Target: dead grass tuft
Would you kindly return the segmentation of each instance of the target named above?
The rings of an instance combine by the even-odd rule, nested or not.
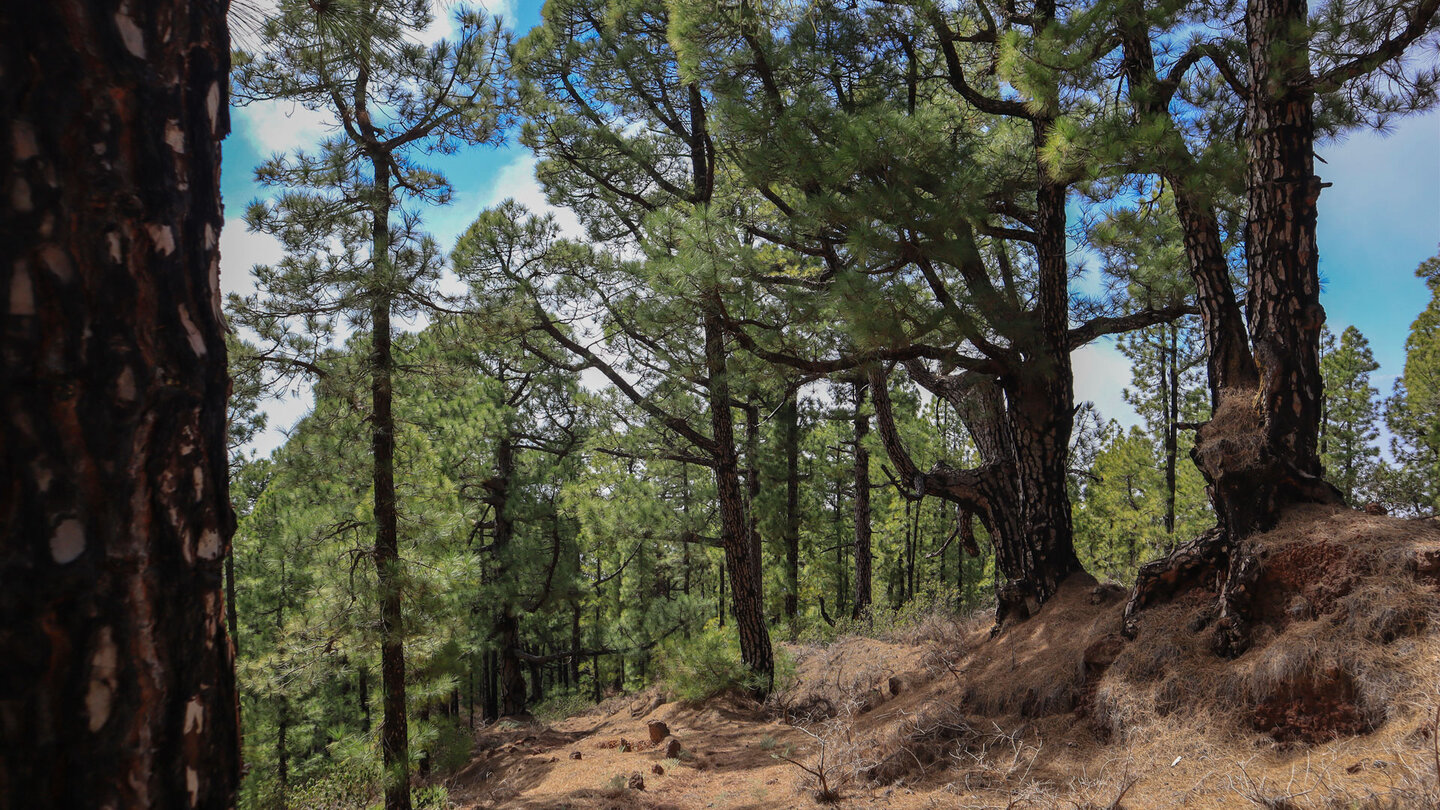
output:
[[[883,785],[923,779],[932,769],[949,766],[953,754],[981,736],[972,727],[958,707],[944,702],[929,702],[914,713],[905,713],[891,733],[890,739],[875,752],[878,761],[863,770],[862,775],[871,782]]]

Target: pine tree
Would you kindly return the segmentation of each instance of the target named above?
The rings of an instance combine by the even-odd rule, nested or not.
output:
[[[1321,368],[1325,384],[1324,417],[1321,427],[1322,460],[1325,465],[1328,479],[1338,487],[1351,505],[1362,501],[1373,493],[1379,449],[1375,444],[1379,437],[1377,422],[1379,417],[1378,391],[1369,385],[1369,374],[1378,369],[1367,340],[1353,325],[1344,330],[1336,349],[1322,357]]]
[[[608,275],[591,272],[572,287],[597,318],[604,318],[612,348],[646,384],[654,380],[666,395],[679,395],[692,385],[704,411],[693,422],[652,392],[644,393],[596,353],[557,332],[553,312],[542,318],[553,338],[602,372],[617,389],[701,456],[715,475],[717,503],[742,657],[767,691],[775,664],[764,613],[759,539],[748,511],[734,409],[748,407],[744,366],[733,358],[725,327],[730,305],[746,299],[732,295],[718,253],[741,238],[715,203],[723,181],[709,104],[697,83],[681,77],[677,55],[665,37],[669,12],[666,3],[619,0],[551,0],[542,24],[515,47],[523,107],[530,118],[521,137],[544,158],[538,172],[551,197],[575,209],[595,241],[645,255],[645,263],[611,262]],[[627,292],[650,289],[649,300]]]
[[[1434,514],[1440,510],[1440,255],[1426,260],[1417,268],[1416,275],[1424,280],[1432,295],[1429,303],[1412,324],[1406,343],[1406,360],[1403,374],[1396,379],[1393,395],[1385,402],[1385,420],[1392,434],[1391,447],[1396,464],[1385,476],[1387,499],[1401,504],[1406,511],[1418,514]]]
[[[419,46],[410,38],[430,22],[429,2],[418,0],[397,4],[359,0],[322,4],[286,1],[261,29],[262,53],[239,57],[235,81],[241,100],[280,99],[329,113],[340,130],[315,152],[275,157],[256,170],[259,182],[285,189],[274,202],[253,204],[246,215],[250,228],[279,237],[288,255],[278,267],[259,269],[260,294],[232,304],[238,320],[270,344],[261,356],[288,372],[325,376],[317,356],[343,325],[369,330],[370,354],[362,375],[368,385],[375,531],[374,562],[382,593],[381,634],[384,717],[381,734],[386,769],[386,810],[410,808],[403,616],[394,463],[396,425],[393,404],[396,369],[392,320],[432,307],[439,266],[437,248],[419,232],[420,213],[403,200],[443,204],[452,193],[445,179],[415,162],[421,154],[454,152],[459,145],[489,142],[499,137],[504,93],[499,28],[463,11],[458,41]]]

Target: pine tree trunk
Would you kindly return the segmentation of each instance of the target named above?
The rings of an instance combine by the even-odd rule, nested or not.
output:
[[[1322,185],[1313,172],[1314,125],[1308,55],[1306,0],[1248,0],[1245,28],[1249,47],[1250,91],[1246,99],[1247,192],[1246,255],[1249,278],[1246,319],[1253,360],[1250,368],[1233,369],[1211,356],[1210,385],[1215,406],[1211,420],[1198,430],[1192,456],[1208,483],[1221,527],[1177,549],[1170,557],[1142,570],[1126,612],[1126,633],[1136,633],[1136,612],[1173,590],[1181,572],[1217,570],[1221,582],[1213,648],[1223,656],[1237,656],[1249,646],[1249,604],[1260,567],[1247,538],[1273,526],[1286,506],[1301,502],[1342,502],[1341,494],[1325,481],[1317,450],[1324,387],[1319,366],[1319,336],[1325,317],[1319,298],[1315,205]],[[1200,302],[1209,340],[1215,318],[1232,324],[1239,314],[1233,304],[1216,313],[1202,285]],[[1244,357],[1239,347],[1230,347],[1232,358]]]
[[[748,518],[747,525],[751,550],[752,575],[757,582],[763,582],[763,548],[759,527],[759,516],[756,506],[761,488],[759,458],[759,407],[752,404],[744,408],[745,424],[746,485],[745,511]]]
[[[1184,243],[1191,274],[1196,286],[1196,302],[1201,314],[1201,324],[1207,355],[1207,375],[1212,411],[1219,409],[1222,396],[1228,390],[1253,389],[1257,379],[1254,360],[1249,347],[1247,331],[1231,280],[1229,266],[1225,259],[1218,222],[1202,194],[1191,187],[1200,180],[1178,173],[1166,177],[1172,184],[1178,217],[1184,236]]]
[[[1251,294],[1247,298],[1246,317],[1260,379],[1256,397],[1266,449],[1273,458],[1266,475],[1240,475],[1236,481],[1221,465],[1211,465],[1227,528],[1237,539],[1272,526],[1285,504],[1307,500],[1338,500],[1338,494],[1325,484],[1317,450],[1323,382],[1319,365],[1319,337],[1326,315],[1319,301],[1316,202],[1322,187],[1314,171],[1315,128],[1309,64],[1308,11],[1306,0],[1249,0],[1246,12],[1252,90],[1246,104],[1247,184],[1246,257]]]
[[[1069,441],[1073,425],[1073,379],[1068,341],[1069,295],[1065,238],[1065,186],[1044,180],[1037,190],[1036,216],[1037,250],[1037,312],[1040,328],[1023,367],[1005,385],[1015,450],[1014,457],[1026,550],[1018,559],[1020,575],[1010,579],[1038,604],[1048,600],[1067,576],[1083,569],[1074,550],[1068,484]],[[1042,120],[1035,124],[1037,152],[1050,125]],[[1042,161],[1036,169],[1043,175],[1048,171]]]
[[[704,320],[704,348],[709,379],[710,410],[715,462],[714,471],[725,561],[730,571],[733,608],[740,643],[742,663],[761,678],[760,692],[767,693],[773,684],[774,661],[768,630],[764,619],[762,585],[746,518],[739,474],[722,326],[718,316],[707,313]]]
[[[1167,535],[1173,535],[1175,530],[1176,508],[1179,401],[1178,327],[1174,324],[1167,326],[1169,333],[1168,358],[1168,390],[1165,394],[1165,459],[1166,505],[1164,524]]]
[[[869,451],[865,444],[869,429],[869,417],[864,411],[866,382],[856,380],[853,391],[854,427],[854,565],[855,570],[852,611],[852,617],[857,618],[870,606],[872,598],[871,509],[870,504]]]
[[[410,810],[408,730],[400,560],[398,545],[398,519],[394,473],[395,424],[393,413],[393,383],[394,363],[392,345],[388,207],[388,186],[378,193],[384,198],[373,211],[371,256],[374,269],[371,316],[372,340],[371,344],[373,495],[376,538],[373,554],[380,592],[381,656],[383,707],[381,745],[385,770],[385,810]],[[388,183],[389,163],[383,155],[372,156],[374,176]]]
[[[0,20],[0,159],[8,167],[0,182],[0,403],[0,617],[0,806],[19,808],[226,808],[232,806],[239,775],[238,723],[232,647],[227,637],[222,572],[235,522],[227,492],[226,401],[228,382],[218,275],[220,141],[227,132],[229,50],[225,2],[167,0],[125,5],[56,0],[6,5]]]
[[[1200,429],[1192,456],[1212,487],[1212,499],[1230,543],[1271,527],[1287,504],[1306,501],[1339,502],[1338,493],[1324,481],[1317,450],[1323,389],[1319,366],[1319,333],[1325,317],[1320,303],[1315,228],[1320,179],[1313,174],[1314,126],[1306,33],[1308,11],[1304,0],[1249,0],[1246,13],[1251,92],[1246,100],[1247,190],[1246,253],[1249,281],[1245,320],[1253,353],[1251,366],[1233,371],[1212,357],[1210,385],[1216,408],[1212,420]],[[1201,306],[1209,340],[1213,320],[1223,320],[1231,332],[1239,308],[1222,300],[1223,311],[1213,313],[1202,286]],[[1230,349],[1237,365],[1244,356],[1238,347]]]
[[[485,722],[494,722],[500,716],[497,656],[493,650],[488,650],[483,654],[482,685],[482,716]]]
[[[798,391],[793,390],[788,393],[779,415],[781,424],[786,462],[786,505],[784,538],[786,590],[784,605],[785,616],[792,621],[798,616],[798,581],[800,518],[799,501],[799,422]]]
[[[1287,504],[1305,501],[1338,502],[1338,493],[1323,480],[1316,448],[1323,390],[1318,361],[1319,332],[1325,317],[1320,305],[1315,230],[1319,179],[1313,175],[1314,128],[1308,54],[1306,0],[1249,0],[1245,10],[1250,72],[1246,103],[1247,191],[1246,254],[1249,279],[1245,320],[1235,298],[1221,247],[1218,222],[1189,154],[1174,155],[1167,165],[1197,293],[1208,358],[1207,371],[1213,414],[1197,433],[1191,456],[1207,481],[1220,526],[1181,546],[1165,559],[1143,567],[1125,611],[1125,633],[1137,633],[1137,612],[1190,581],[1214,575],[1221,586],[1214,648],[1222,655],[1235,656],[1247,647],[1248,590],[1259,569],[1246,538],[1273,525]],[[1147,31],[1126,38],[1127,61],[1153,72]],[[1138,88],[1156,80],[1151,75],[1130,77]],[[1150,114],[1167,114],[1151,103]]]
[[[495,476],[485,482],[487,501],[494,510],[493,553],[498,562],[497,579],[504,584],[511,579],[510,546],[514,533],[514,525],[509,501],[515,472],[514,442],[508,428],[497,443]],[[493,633],[498,642],[499,676],[501,695],[500,713],[506,716],[524,714],[527,700],[523,666],[518,656],[520,647],[519,622],[514,603],[508,602],[495,606],[496,618]]]

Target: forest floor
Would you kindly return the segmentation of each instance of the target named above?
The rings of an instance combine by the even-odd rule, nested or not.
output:
[[[878,638],[849,637],[826,646],[792,646],[798,681],[763,706],[729,695],[694,705],[664,702],[658,690],[610,699],[588,712],[548,726],[505,719],[479,734],[476,759],[444,781],[457,808],[784,808],[817,806],[817,773],[822,772],[843,808],[1065,807],[1086,808],[1440,808],[1440,524],[1308,506],[1259,539],[1263,562],[1254,644],[1236,660],[1219,659],[1209,652],[1210,632],[1195,629],[1215,596],[1200,586],[1145,612],[1135,641],[1119,635],[1125,591],[1077,575],[1035,616],[990,637],[990,617],[932,621]],[[683,749],[678,758],[666,759],[667,740],[651,745],[648,723],[662,721]]]

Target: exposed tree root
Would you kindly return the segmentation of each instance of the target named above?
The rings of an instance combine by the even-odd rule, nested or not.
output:
[[[1205,531],[1194,539],[1181,545],[1165,557],[1145,564],[1139,569],[1135,586],[1124,609],[1122,634],[1128,639],[1134,639],[1138,632],[1138,613],[1156,602],[1169,601],[1181,592],[1195,586],[1218,591],[1229,566],[1230,546],[1227,533],[1218,526]]]

